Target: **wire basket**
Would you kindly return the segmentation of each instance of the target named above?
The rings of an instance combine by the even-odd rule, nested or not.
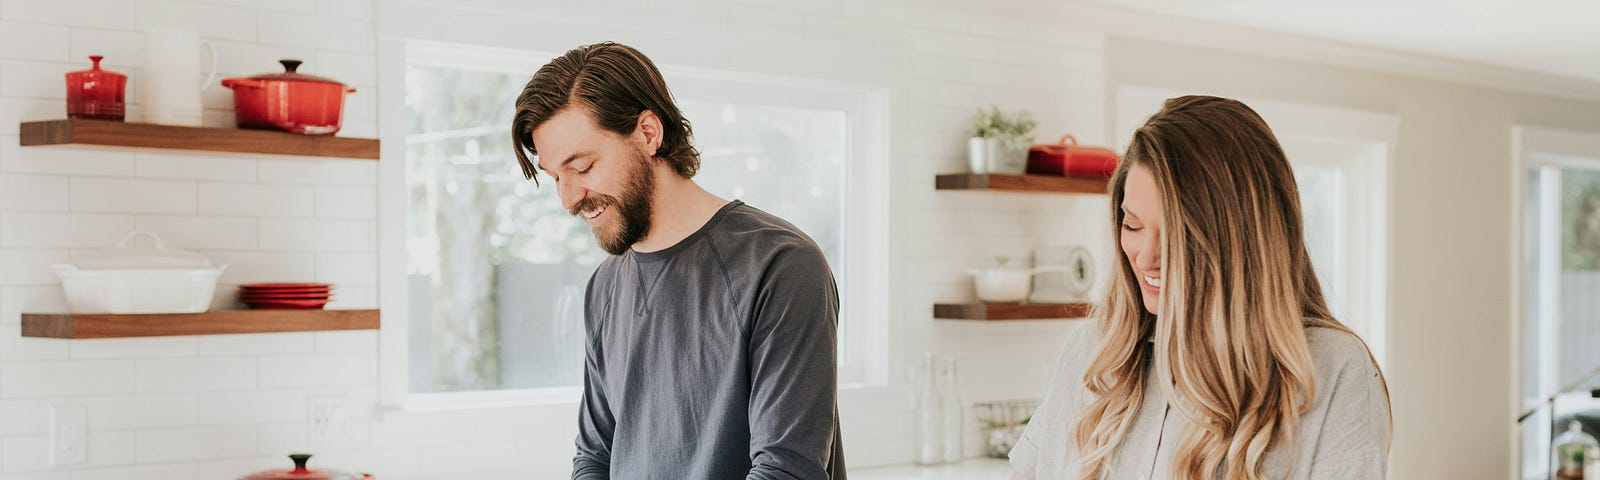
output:
[[[1039,399],[1021,399],[978,403],[973,405],[976,417],[987,439],[986,446],[986,455],[996,458],[1007,458],[1010,451],[1020,438],[1028,422],[1038,407]]]

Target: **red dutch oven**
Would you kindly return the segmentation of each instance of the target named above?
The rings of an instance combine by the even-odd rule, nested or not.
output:
[[[221,85],[233,90],[237,125],[241,128],[256,129],[272,129],[312,135],[332,135],[339,131],[345,94],[357,91],[334,80],[295,72],[301,60],[284,59],[280,61],[286,72],[258,75],[247,78],[230,78],[222,80]]]
[[[1064,176],[1109,178],[1117,168],[1118,156],[1112,150],[1102,147],[1080,146],[1072,135],[1064,135],[1057,144],[1036,144],[1029,149],[1025,171],[1029,174]]]
[[[311,455],[302,453],[288,455],[295,463],[294,469],[277,469],[262,471],[240,478],[240,480],[375,480],[371,474],[360,474],[348,473],[332,470],[310,469],[305,466]]]

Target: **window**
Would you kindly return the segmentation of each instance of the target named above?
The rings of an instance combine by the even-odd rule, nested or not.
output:
[[[1600,354],[1592,347],[1600,342],[1600,304],[1593,292],[1600,290],[1600,136],[1524,128],[1517,133],[1521,147],[1518,179],[1520,224],[1519,246],[1519,349],[1521,462],[1524,478],[1548,478],[1551,440],[1573,417],[1593,406],[1587,391],[1600,383]]]
[[[521,54],[484,55],[481,48],[409,47],[406,65],[407,161],[408,393],[415,399],[459,398],[464,391],[501,398],[519,393],[575,401],[584,363],[583,294],[591,273],[606,257],[587,226],[562,209],[551,179],[544,175],[541,188],[523,178],[510,146],[509,127],[514,99],[536,67],[552,57]],[[834,272],[841,295],[840,381],[867,382],[879,360],[870,345],[883,327],[882,291],[880,229],[882,184],[883,102],[875,90],[660,66],[694,132],[703,160],[696,182],[723,198],[738,199],[793,222],[820,244]]]

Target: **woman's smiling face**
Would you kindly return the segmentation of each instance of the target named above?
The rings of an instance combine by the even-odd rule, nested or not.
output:
[[[1129,168],[1124,186],[1122,206],[1123,218],[1119,230],[1119,243],[1137,280],[1145,308],[1153,314],[1159,311],[1160,294],[1163,283],[1161,268],[1161,221],[1163,213],[1159,190],[1152,174],[1145,166],[1136,164]]]

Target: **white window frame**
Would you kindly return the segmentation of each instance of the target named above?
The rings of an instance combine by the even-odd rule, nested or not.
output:
[[[845,162],[844,237],[841,265],[848,265],[845,272],[836,272],[845,288],[841,316],[850,342],[841,345],[852,361],[838,365],[841,387],[858,388],[882,385],[888,380],[889,306],[888,268],[890,223],[886,216],[888,201],[889,101],[887,88],[840,82],[732,72],[657,63],[676,98],[846,111],[850,151]],[[406,121],[384,122],[380,131],[385,161],[379,166],[380,307],[386,319],[380,335],[380,395],[384,406],[414,412],[576,403],[581,396],[582,386],[452,392],[412,393],[409,383],[406,259],[404,248],[406,232],[406,169],[405,154]],[[554,54],[474,46],[467,47],[419,40],[384,40],[380,49],[380,78],[399,79],[380,91],[380,109],[386,117],[405,116],[403,78],[410,63],[531,75]]]
[[[1540,326],[1537,399],[1548,399],[1561,390],[1559,365],[1561,344],[1557,335],[1561,325],[1558,288],[1542,288],[1538,299],[1523,298],[1523,239],[1527,190],[1525,176],[1528,169],[1540,169],[1541,190],[1551,191],[1561,186],[1560,169],[1567,168],[1600,171],[1600,133],[1588,133],[1521,125],[1511,128],[1513,162],[1510,171],[1512,212],[1511,253],[1512,290],[1511,294],[1514,325],[1510,341],[1512,363],[1511,418],[1515,420],[1529,413],[1543,453],[1548,457],[1551,412],[1526,403],[1522,392],[1523,370],[1523,330],[1525,302],[1534,302],[1553,314],[1540,316]],[[1546,241],[1537,260],[1545,285],[1560,286],[1560,205],[1558,197],[1546,196],[1540,199],[1542,216],[1540,237]],[[1520,422],[1511,421],[1513,478],[1521,478],[1527,474],[1522,456],[1523,438]]]
[[[1216,95],[1238,99],[1251,107],[1268,122],[1275,135],[1283,142],[1327,144],[1357,154],[1344,156],[1347,160],[1338,163],[1344,173],[1344,203],[1341,207],[1346,231],[1343,237],[1345,277],[1343,281],[1347,309],[1340,320],[1360,331],[1380,368],[1390,372],[1389,339],[1392,328],[1392,306],[1389,300],[1389,287],[1392,277],[1392,266],[1389,260],[1393,242],[1390,205],[1394,151],[1399,137],[1399,117],[1392,114],[1235,96],[1223,93]],[[1181,91],[1156,87],[1125,85],[1117,89],[1116,119],[1119,145],[1125,149],[1134,131],[1169,98],[1206,92]]]

